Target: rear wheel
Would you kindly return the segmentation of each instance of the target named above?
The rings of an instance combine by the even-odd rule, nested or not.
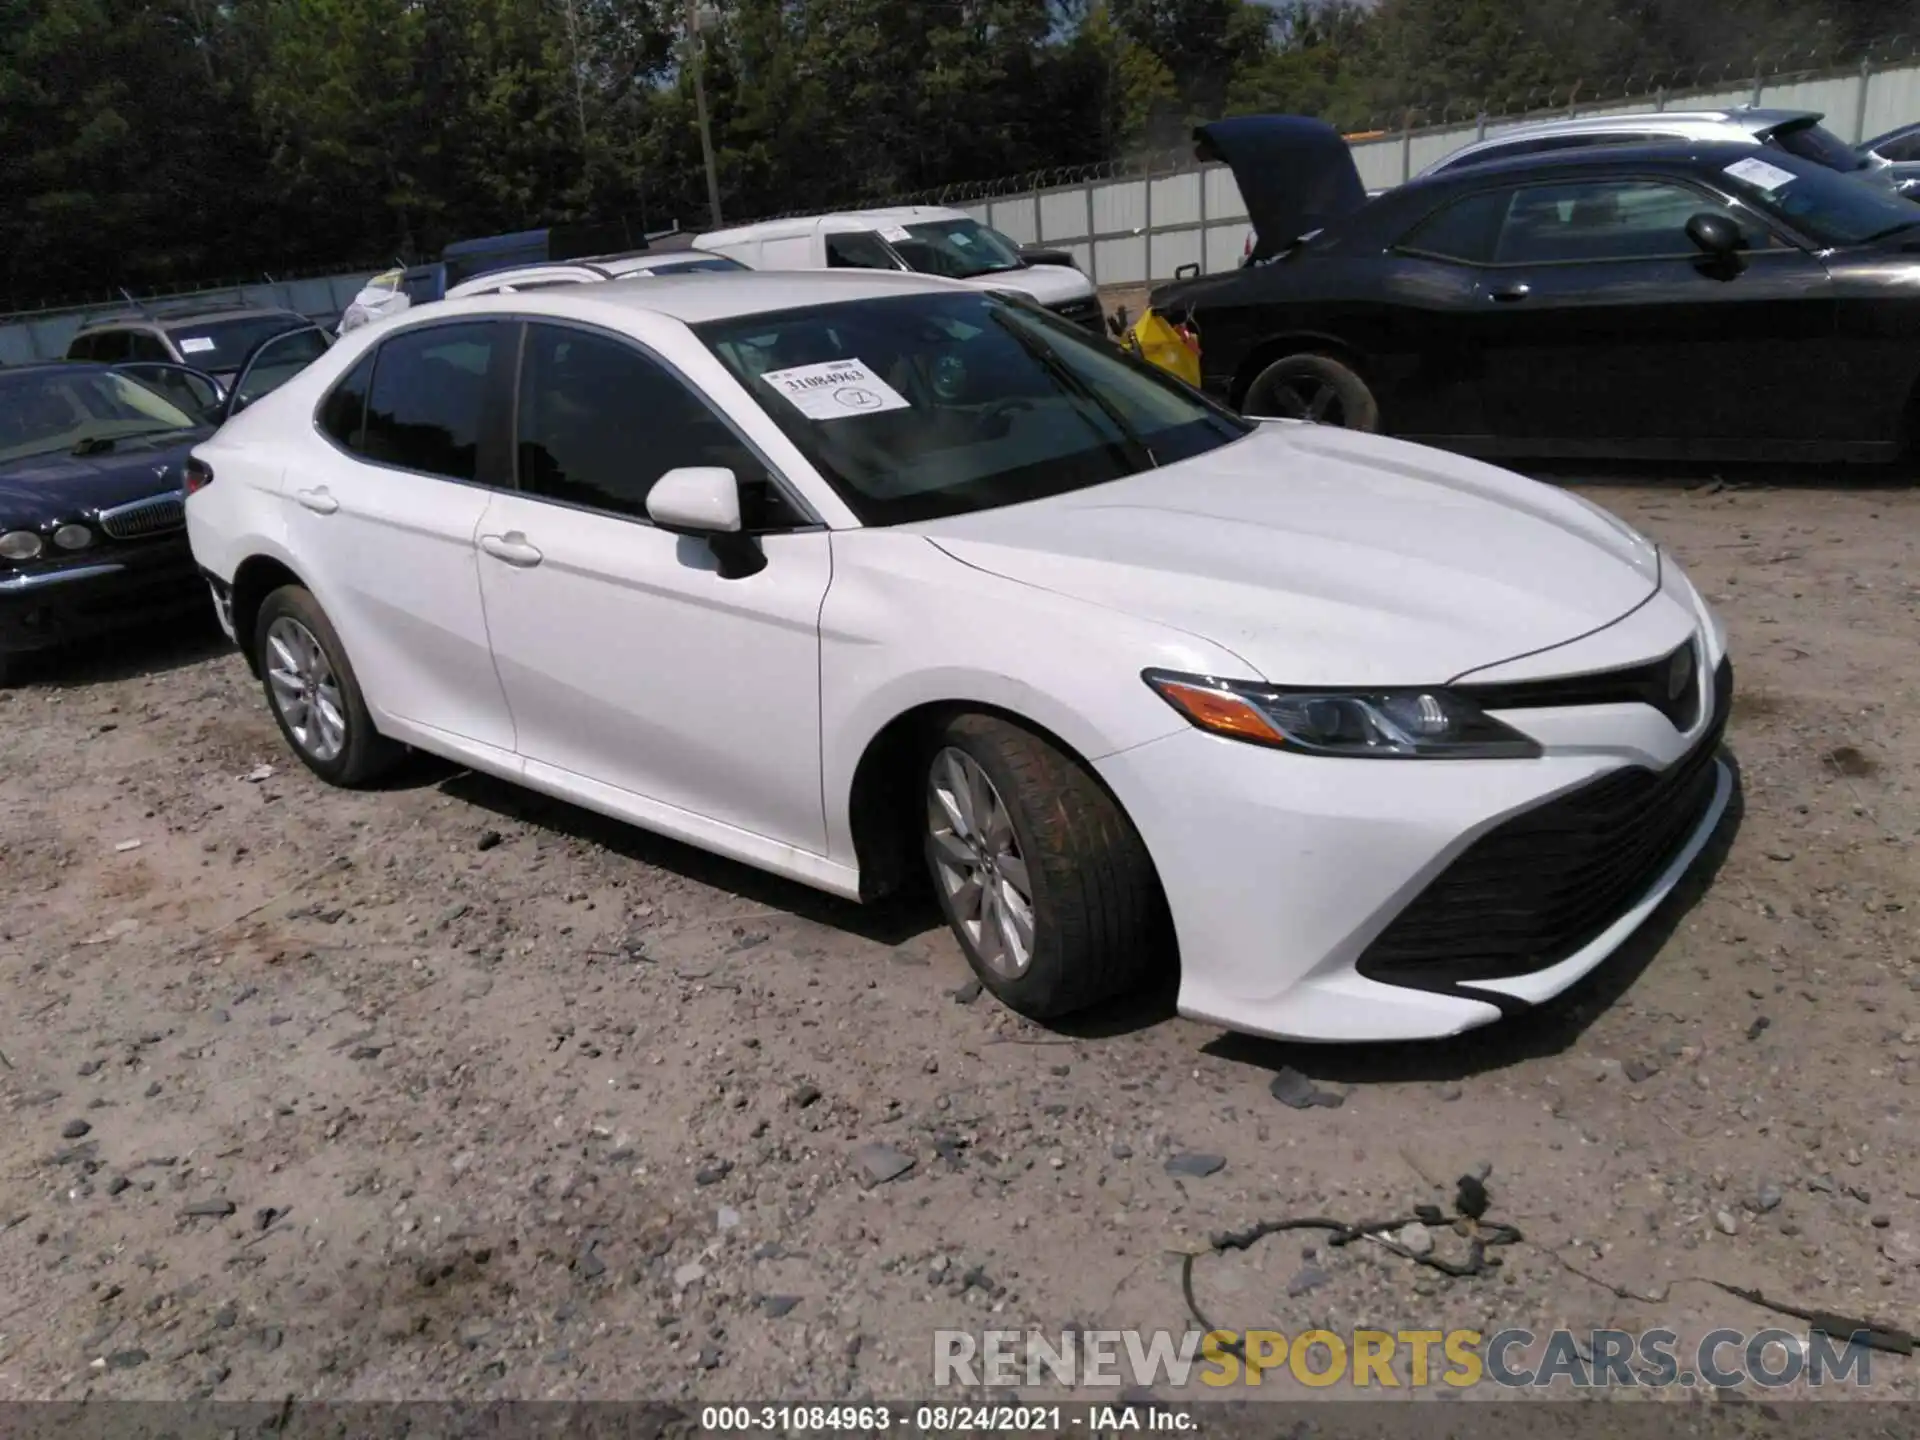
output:
[[[1380,429],[1380,415],[1377,401],[1361,377],[1344,363],[1324,354],[1304,353],[1285,357],[1264,368],[1250,385],[1242,408],[1247,415],[1304,420],[1371,433]]]
[[[1016,1012],[1042,1020],[1081,1010],[1132,989],[1143,979],[1165,940],[1164,901],[1146,847],[1115,801],[1084,768],[1045,739],[1022,727],[990,716],[962,715],[948,723],[934,741],[925,773],[925,852],[942,908],[981,984]]]
[[[269,705],[285,738],[305,765],[327,782],[345,787],[364,785],[389,772],[405,753],[404,748],[376,732],[349,660],[332,624],[310,591],[290,584],[271,592],[259,607],[253,643]]]

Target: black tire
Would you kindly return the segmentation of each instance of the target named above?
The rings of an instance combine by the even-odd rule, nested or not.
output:
[[[366,785],[391,772],[405,754],[405,747],[379,734],[372,721],[347,653],[325,612],[309,591],[298,585],[286,585],[271,592],[260,606],[251,641],[268,706],[291,749],[311,771],[331,784],[349,789]],[[339,717],[344,721],[344,742],[335,754],[319,755],[296,732],[277,699],[269,637],[276,621],[289,620],[301,627],[319,644],[337,689]]]
[[[1138,987],[1167,948],[1167,911],[1156,871],[1141,838],[1111,795],[1076,761],[1039,735],[1012,722],[977,714],[962,714],[943,725],[928,749],[921,771],[927,816],[921,823],[928,866],[943,911],[980,983],[1012,1010],[1044,1021],[1090,1007]],[[934,785],[951,749],[971,759],[989,780],[1012,828],[1031,893],[1032,939],[1029,956],[1017,973],[993,962],[974,938],[943,864]]]
[[[1342,361],[1318,353],[1302,353],[1283,357],[1264,368],[1249,385],[1242,408],[1246,415],[1310,420],[1369,434],[1380,430],[1380,412],[1376,398],[1361,377]]]

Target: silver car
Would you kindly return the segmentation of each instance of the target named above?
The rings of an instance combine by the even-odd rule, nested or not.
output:
[[[1588,146],[1679,140],[1744,143],[1778,149],[1842,172],[1851,173],[1892,188],[1894,175],[1886,160],[1848,144],[1823,126],[1820,112],[1742,107],[1718,110],[1599,114],[1519,124],[1457,150],[1421,173],[1430,175],[1496,160]]]

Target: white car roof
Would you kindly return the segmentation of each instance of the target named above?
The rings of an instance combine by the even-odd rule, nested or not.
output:
[[[812,233],[816,230],[832,232],[873,230],[886,225],[906,225],[968,219],[966,212],[946,207],[930,206],[899,206],[776,219],[702,234],[693,241],[697,247],[760,239],[783,238]]]
[[[504,295],[479,295],[447,299],[436,311],[439,315],[461,310],[546,314],[619,325],[624,315],[655,314],[692,324],[817,305],[915,293],[978,292],[978,286],[918,273],[856,269],[784,272],[700,272],[636,277]]]
[[[1786,125],[1816,123],[1825,118],[1817,112],[1750,107],[1712,110],[1617,112],[1526,122],[1491,131],[1485,138],[1460,147],[1420,172],[1424,175],[1447,169],[1461,160],[1514,142],[1571,135],[1622,133],[1653,133],[1685,139],[1708,140],[1747,140],[1760,144],[1759,137]]]
[[[456,299],[472,295],[496,293],[503,287],[533,286],[563,282],[598,282],[607,278],[607,272],[589,263],[563,263],[525,265],[487,272],[449,288],[445,298]]]

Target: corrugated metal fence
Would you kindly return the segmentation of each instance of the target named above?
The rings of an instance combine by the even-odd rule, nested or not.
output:
[[[1240,261],[1249,226],[1244,205],[1229,169],[1178,160],[1122,176],[1103,168],[1083,176],[1054,174],[925,193],[903,199],[954,205],[1019,241],[1067,250],[1099,286],[1135,285],[1171,279],[1181,266],[1197,263],[1207,272],[1230,269]],[[1607,103],[1565,104],[1521,117],[1479,118],[1467,123],[1417,127],[1352,145],[1361,176],[1371,190],[1395,186],[1469,141],[1543,114],[1588,114],[1751,104],[1819,110],[1842,138],[1857,142],[1920,118],[1920,61],[1905,58],[1895,65],[1865,61],[1848,69],[1764,74],[1735,86],[1660,89]],[[212,302],[278,306],[317,316],[338,314],[372,271],[195,292]],[[83,319],[126,305],[105,305],[12,317],[0,327],[0,364],[59,357]]]

